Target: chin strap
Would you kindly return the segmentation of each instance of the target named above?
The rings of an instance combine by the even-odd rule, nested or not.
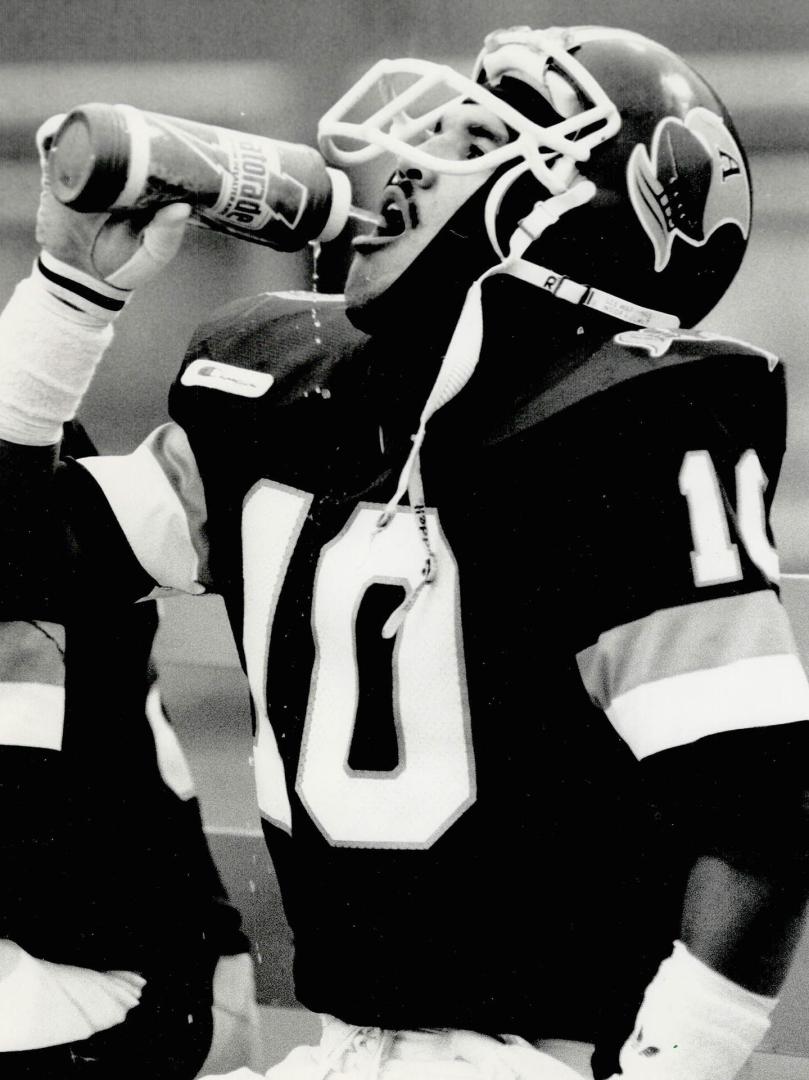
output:
[[[637,326],[668,330],[677,329],[680,324],[676,317],[667,313],[639,306],[599,289],[583,284],[523,258],[525,251],[565,213],[589,202],[596,190],[593,182],[582,180],[566,190],[536,204],[530,213],[520,221],[510,240],[508,254],[478,277],[469,288],[457,323],[434,384],[421,413],[417,430],[412,437],[412,446],[400,474],[396,490],[377,520],[377,531],[387,527],[406,491],[416,518],[426,553],[421,580],[389,618],[383,629],[383,637],[393,637],[424,586],[433,581],[437,572],[435,555],[430,541],[419,458],[429,419],[465,386],[474,372],[480,357],[483,335],[482,286],[485,280],[498,274],[513,276],[570,303],[583,306]],[[491,237],[495,211],[506,189],[498,185],[493,189],[487,210],[487,226]],[[500,179],[511,182],[526,169],[521,165]]]
[[[503,264],[497,268],[499,272],[508,274],[544,290],[561,299],[573,304],[578,304],[625,322],[639,326],[663,330],[677,330],[681,324],[676,316],[658,310],[639,306],[607,292],[575,281],[550,269],[523,259],[518,259],[512,263]]]

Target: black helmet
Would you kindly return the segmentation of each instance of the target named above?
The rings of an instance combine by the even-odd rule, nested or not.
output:
[[[447,66],[416,60],[383,60],[373,67],[320,121],[320,145],[327,158],[344,167],[368,160],[385,151],[438,172],[464,173],[494,168],[484,212],[486,232],[506,271],[564,299],[589,306],[630,323],[670,328],[695,325],[722,297],[741,263],[750,229],[751,191],[746,159],[730,117],[716,93],[682,58],[652,40],[624,29],[586,26],[540,30],[519,27],[488,34],[470,80]],[[450,161],[427,154],[418,146],[451,100],[475,100],[496,112],[514,134],[510,142],[472,160]],[[384,104],[368,117],[351,118],[374,85],[383,90]]]

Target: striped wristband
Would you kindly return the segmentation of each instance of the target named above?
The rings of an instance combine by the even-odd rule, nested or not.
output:
[[[91,316],[104,323],[111,322],[124,307],[132,295],[132,291],[111,285],[65,263],[43,250],[36,262],[35,273],[40,274],[42,283],[49,294],[70,308]]]
[[[43,253],[28,278],[20,282],[0,316],[0,438],[15,444],[38,446],[54,445],[60,441],[63,423],[73,417],[101,358],[113,337],[113,319],[128,297],[128,292],[98,282]],[[105,304],[115,304],[116,311]]]

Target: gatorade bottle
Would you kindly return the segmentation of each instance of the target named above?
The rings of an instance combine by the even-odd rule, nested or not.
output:
[[[74,108],[61,123],[52,140],[47,166],[52,192],[63,203],[80,212],[151,209],[174,202],[188,202],[200,225],[283,251],[296,251],[312,240],[330,241],[342,231],[352,210],[350,181],[343,172],[327,167],[317,149],[141,110],[130,106],[93,103]]]

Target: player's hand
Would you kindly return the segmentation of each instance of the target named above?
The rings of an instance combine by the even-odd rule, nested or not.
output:
[[[37,131],[36,139],[41,169],[41,192],[36,224],[36,240],[44,250],[62,262],[96,278],[123,289],[132,289],[151,278],[170,262],[180,248],[191,207],[181,203],[164,207],[155,212],[85,214],[72,210],[59,202],[50,191],[46,165],[52,139],[63,117],[57,114],[45,121]]]

